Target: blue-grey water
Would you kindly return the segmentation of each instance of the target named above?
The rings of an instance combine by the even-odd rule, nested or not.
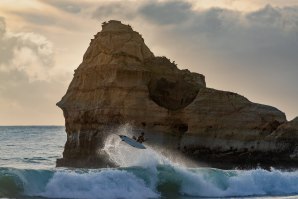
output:
[[[57,158],[61,158],[66,137],[64,127],[51,126],[11,127],[0,127],[0,198],[97,198],[110,199],[125,198],[129,199],[158,198],[182,199],[211,198],[298,198],[298,171],[282,171],[273,169],[269,171],[261,169],[249,170],[223,170],[211,168],[188,168],[184,166],[183,161],[172,161],[170,157],[165,157],[149,147],[145,150],[138,150],[130,147],[121,142],[117,136],[107,138],[105,149],[113,161],[119,164],[121,168],[89,169],[79,169],[55,168],[55,162]],[[124,127],[120,132],[131,131]]]

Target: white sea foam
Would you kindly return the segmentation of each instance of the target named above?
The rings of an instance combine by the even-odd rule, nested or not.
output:
[[[54,175],[45,188],[45,192],[42,193],[41,196],[53,198],[88,198],[93,199],[102,198],[106,199],[123,198],[133,199],[146,198],[157,198],[158,194],[153,191],[147,186],[143,180],[128,172],[119,170],[110,169],[108,170],[103,170],[99,172],[80,173],[72,172],[58,172],[54,174]]]
[[[257,196],[297,196],[298,192],[298,171],[287,172],[272,169],[271,171],[261,169],[242,171],[238,170],[230,171],[226,171],[217,169],[205,168],[188,169],[170,165],[157,165],[148,167],[132,167],[117,169],[83,170],[55,170],[51,171],[45,170],[28,170],[10,169],[4,168],[0,169],[0,195],[3,197],[11,196],[20,192],[18,191],[25,190],[21,195],[36,196],[40,196],[52,198],[108,198],[112,199],[121,198],[158,198],[167,192],[175,193],[177,195],[185,195],[195,197],[234,197]],[[8,193],[6,183],[11,184]],[[15,186],[10,183],[16,182]],[[2,187],[4,184],[6,188]]]
[[[270,196],[294,194],[298,194],[298,172],[284,172],[272,169],[271,171],[260,169],[243,171],[237,170],[233,171],[213,170],[213,171],[209,169],[203,170],[198,169],[193,171],[176,168],[177,175],[181,175],[182,180],[180,193],[192,196],[217,197],[246,196]]]

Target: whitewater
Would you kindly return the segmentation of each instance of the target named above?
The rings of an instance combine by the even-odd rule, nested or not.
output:
[[[190,167],[186,164],[184,159],[177,158],[174,154],[165,156],[157,149],[149,147],[145,150],[137,150],[123,143],[118,137],[113,134],[107,138],[104,148],[112,160],[120,166],[119,168],[87,169],[55,168],[55,162],[57,158],[61,158],[66,137],[64,127],[54,126],[48,126],[20,127],[13,126],[9,127],[0,127],[0,198],[88,198],[92,199],[99,198],[115,199],[120,198],[131,199],[154,198],[188,199],[205,198],[298,198],[298,170],[286,171],[273,169],[269,170],[258,169],[250,170],[223,170],[207,167]],[[132,129],[124,125],[119,131],[128,135],[132,134]]]

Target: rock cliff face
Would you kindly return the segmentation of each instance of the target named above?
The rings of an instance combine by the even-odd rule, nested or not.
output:
[[[246,159],[255,153],[260,154],[272,153],[278,155],[283,154],[284,159],[295,159],[298,130],[297,119],[287,123],[285,114],[274,107],[253,103],[244,97],[235,93],[228,92],[207,88],[204,76],[187,70],[179,70],[175,64],[165,57],[156,57],[145,44],[142,36],[128,25],[113,20],[102,25],[102,31],[96,34],[84,56],[83,61],[75,71],[74,77],[64,97],[56,104],[64,111],[67,139],[62,159],[57,160],[57,166],[81,166],[94,167],[112,165],[106,154],[101,151],[107,134],[107,129],[114,128],[125,123],[130,123],[136,131],[141,130],[145,131],[146,136],[156,137],[155,143],[182,152],[191,157],[199,159],[207,154],[214,159],[224,156],[230,161]]]

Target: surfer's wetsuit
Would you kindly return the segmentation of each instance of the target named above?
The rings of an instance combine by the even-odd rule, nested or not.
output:
[[[137,142],[141,143],[145,141],[144,134],[144,133],[143,131],[139,137],[138,136]]]

